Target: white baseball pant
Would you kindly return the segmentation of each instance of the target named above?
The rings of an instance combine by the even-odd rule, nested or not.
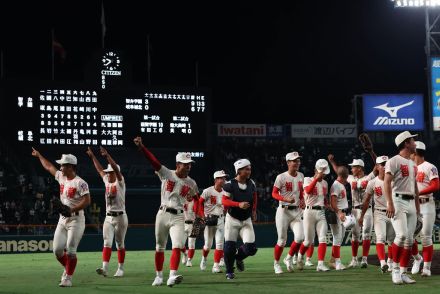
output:
[[[330,224],[331,231],[332,233],[333,241],[332,245],[335,246],[341,246],[345,235],[345,228],[339,218],[339,215],[337,218],[337,224]]]
[[[362,230],[362,240],[371,240],[371,236],[373,225],[373,220],[372,209],[368,208],[364,216]],[[355,225],[351,230],[352,234],[352,241],[360,241],[361,239],[361,228],[359,225],[358,221],[361,215],[362,211],[361,209],[353,209],[352,211],[352,215],[354,216],[356,220]]]
[[[225,241],[230,241],[237,242],[239,235],[244,243],[255,243],[255,235],[251,218],[250,217],[247,219],[242,221],[235,218],[227,214],[225,222]]]
[[[170,235],[173,249],[177,248],[182,249],[184,245],[184,234],[185,236],[184,227],[184,218],[183,213],[175,214],[170,213],[163,210],[159,210],[156,216],[155,229],[156,247],[156,251],[160,252],[164,252],[165,250],[169,235]]]
[[[76,255],[78,245],[83,235],[85,228],[85,218],[83,213],[77,216],[67,217],[60,216],[54,235],[53,246],[53,250],[54,254],[58,257],[62,257],[64,255],[64,251],[66,248],[66,253],[71,256]]]
[[[188,249],[195,249],[196,242],[196,238],[190,237],[189,237],[191,233],[193,228],[193,224],[189,224],[185,223],[184,226],[184,234],[183,247],[188,239]]]
[[[393,199],[395,210],[395,215],[392,220],[392,224],[396,235],[394,241],[395,244],[400,247],[411,248],[413,244],[414,239],[414,232],[416,227],[417,219],[417,215],[415,205],[415,200],[405,200],[400,198],[393,195]]]
[[[327,222],[326,222],[324,210],[315,210],[306,208],[303,215],[304,235],[305,238],[303,243],[306,248],[313,244],[314,239],[315,235],[315,229],[317,234],[319,243],[326,243],[326,236],[328,228],[327,227]]]
[[[115,217],[111,216],[106,216],[103,226],[104,247],[112,248],[113,238],[115,239],[117,249],[125,248],[125,236],[127,231],[128,225],[128,219],[126,213]]]
[[[206,226],[204,232],[204,250],[210,250],[212,246],[214,237],[215,235],[216,248],[214,249],[219,250],[223,250],[225,230],[225,226],[224,217],[223,215],[219,217],[218,221],[217,226]]]
[[[301,218],[303,213],[301,209],[296,209],[288,210],[287,208],[283,208],[279,206],[276,212],[276,224],[277,232],[278,236],[277,245],[281,247],[285,247],[287,241],[288,229],[290,227],[294,234],[294,240],[297,244],[304,242],[304,229],[303,222]]]
[[[374,213],[374,227],[376,238],[376,243],[379,243],[386,244],[385,241],[390,246],[395,238],[395,234],[393,226],[390,218],[387,217],[386,212],[375,210]]]
[[[420,211],[423,218],[422,219],[423,224],[422,229],[420,233],[422,245],[424,247],[431,246],[433,243],[432,238],[432,234],[436,217],[436,212],[434,199],[433,201],[432,197],[429,201],[422,204],[420,204]]]

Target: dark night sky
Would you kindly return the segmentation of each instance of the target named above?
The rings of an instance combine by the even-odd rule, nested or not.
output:
[[[199,3],[188,1],[171,2],[167,1],[105,1],[107,29],[106,47],[124,50],[134,62],[133,77],[137,83],[145,83],[146,69],[146,36],[150,33],[152,46],[152,85],[175,86],[194,86],[194,60],[200,62],[200,86],[211,88],[213,92],[213,120],[217,122],[323,123],[328,122],[348,123],[351,110],[351,100],[354,94],[388,92],[426,92],[426,83],[424,45],[424,11],[419,9],[396,10],[390,0],[302,1],[260,3],[236,1],[231,3],[206,1]],[[93,52],[100,47],[100,1],[69,1],[70,4],[59,4],[65,1],[17,1],[12,7],[2,2],[1,17],[1,47],[4,52],[6,78],[42,79],[50,77],[50,28],[55,27],[57,38],[68,52],[65,64],[57,64],[57,79],[78,81],[84,78],[83,69]]]

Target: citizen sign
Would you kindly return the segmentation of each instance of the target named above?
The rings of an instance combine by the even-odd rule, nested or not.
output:
[[[399,110],[405,107],[407,107],[413,104],[414,100],[410,101],[410,102],[399,105],[393,107],[389,107],[387,103],[380,105],[374,107],[374,108],[383,110],[384,111],[389,114],[389,117],[385,116],[382,116],[378,117],[374,123],[374,125],[415,125],[415,119],[413,118],[397,118],[397,114]]]

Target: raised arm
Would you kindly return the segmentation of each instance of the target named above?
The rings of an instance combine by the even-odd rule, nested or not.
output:
[[[337,164],[335,158],[333,154],[329,154],[328,157],[328,161],[329,159],[330,165],[331,165],[334,172],[337,173],[337,170],[339,166]]]
[[[32,156],[33,156],[39,159],[44,169],[48,171],[54,177],[57,171],[56,167],[53,164],[40,154],[40,152],[36,150],[36,149],[32,147]]]
[[[139,150],[143,153],[146,158],[148,159],[152,166],[155,171],[159,171],[162,165],[161,164],[155,156],[143,145],[141,137],[136,137],[134,140],[135,145],[137,146]]]
[[[116,163],[104,147],[101,146],[100,149],[101,155],[106,158],[108,162],[111,166],[115,173],[116,177],[119,182],[122,181],[122,175]]]
[[[91,148],[89,146],[86,152],[87,154],[90,158],[91,158],[95,167],[95,168],[100,176],[103,177],[105,176],[105,171],[104,173],[103,168],[99,161],[98,161]]]

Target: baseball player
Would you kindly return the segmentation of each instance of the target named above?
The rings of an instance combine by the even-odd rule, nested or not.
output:
[[[109,263],[112,251],[113,238],[115,239],[118,255],[118,268],[113,277],[123,277],[124,273],[125,247],[125,237],[128,225],[128,220],[125,208],[125,193],[126,189],[124,177],[123,177],[119,167],[107,151],[107,150],[100,146],[100,154],[108,160],[108,165],[106,169],[104,169],[94,154],[90,147],[89,147],[87,151],[88,156],[92,159],[94,165],[98,173],[101,177],[105,185],[106,217],[103,226],[103,234],[104,244],[102,254],[102,267],[96,270],[97,273],[106,277],[108,272]]]
[[[376,248],[378,259],[379,259],[382,273],[386,273],[387,271],[391,271],[392,266],[391,259],[392,251],[391,247],[395,234],[391,221],[386,215],[387,203],[384,193],[385,164],[388,160],[388,156],[380,156],[376,158],[376,164],[378,172],[378,176],[371,180],[369,182],[366,189],[366,194],[362,208],[361,216],[358,221],[360,226],[362,226],[364,218],[372,198],[374,202],[374,213],[373,215],[376,238]],[[388,261],[385,260],[385,240],[388,244]]]
[[[304,239],[303,223],[301,218],[303,213],[302,208],[304,208],[303,189],[304,175],[298,171],[300,166],[300,160],[301,156],[296,152],[290,152],[285,156],[288,168],[286,172],[282,173],[277,176],[273,186],[272,197],[280,202],[276,214],[276,224],[278,239],[274,249],[274,268],[275,274],[282,274],[283,272],[279,262],[281,256],[287,240],[287,235],[289,226],[294,233],[294,240],[291,245],[289,252],[283,261],[289,272],[293,272],[293,256],[298,253]],[[297,260],[297,268],[302,270],[304,266],[302,258]]]
[[[351,187],[352,203],[352,214],[356,219],[355,225],[352,229],[352,259],[348,267],[350,268],[359,266],[358,260],[357,256],[358,252],[361,229],[358,222],[362,209],[362,205],[365,194],[365,190],[369,181],[375,177],[374,171],[367,175],[366,176],[364,171],[365,167],[364,161],[361,159],[354,159],[350,165],[352,174],[348,176],[347,180]],[[373,223],[372,212],[370,203],[363,221],[362,232],[362,255],[361,268],[366,268],[368,265],[367,258],[369,254],[371,239],[371,235]],[[336,171],[338,166],[337,165],[333,155],[331,153],[328,158],[334,170]],[[375,156],[372,155],[375,161]]]
[[[395,143],[399,150],[399,154],[393,157],[386,162],[385,169],[384,188],[387,205],[387,216],[392,218],[392,223],[396,236],[392,245],[393,261],[392,280],[394,284],[412,284],[417,282],[407,275],[407,270],[413,242],[413,237],[417,222],[417,218],[420,213],[420,206],[416,179],[417,171],[417,167],[414,162],[410,159],[410,155],[415,152],[416,146],[414,139],[417,135],[413,135],[406,131],[396,136]]]
[[[182,259],[182,263],[188,267],[192,267],[192,260],[195,253],[196,237],[190,237],[192,231],[195,218],[195,213],[197,210],[197,201],[195,198],[190,201],[186,201],[184,208],[184,213],[185,231],[183,243],[185,245],[187,239],[188,241],[188,252],[186,252],[185,247],[181,250],[183,254]]]
[[[439,190],[440,186],[437,168],[432,164],[424,160],[426,148],[424,143],[416,140],[416,152],[412,154],[412,158],[415,162],[418,170],[416,179],[419,192],[420,210],[422,217],[423,215],[422,224],[423,222],[422,229],[420,232],[423,249],[422,251],[423,259],[418,252],[418,245],[416,239],[414,242],[412,252],[414,259],[412,270],[412,274],[417,274],[420,270],[420,265],[423,260],[423,269],[421,274],[423,277],[427,277],[431,276],[431,271],[430,269],[432,260],[433,252],[432,232],[436,217],[435,202],[434,203],[433,193]]]
[[[70,209],[65,216],[61,214],[54,234],[53,245],[53,251],[58,261],[60,262],[64,269],[59,286],[64,287],[72,287],[72,279],[77,263],[77,248],[84,232],[85,224],[84,209],[90,204],[91,200],[88,184],[76,174],[77,158],[71,154],[63,154],[60,160],[55,161],[62,166],[58,171],[55,166],[38,152],[36,149],[32,148],[32,156],[37,157],[40,161],[42,165],[55,179],[60,185],[60,201]]]
[[[304,195],[306,207],[303,214],[304,234],[304,247],[301,248],[298,255],[298,259],[301,259],[306,252],[308,248],[312,243],[316,232],[318,236],[319,245],[318,248],[318,264],[316,270],[319,271],[329,271],[329,268],[324,265],[324,261],[327,247],[326,241],[327,227],[327,223],[324,210],[328,205],[327,197],[328,189],[328,184],[323,178],[330,173],[328,162],[323,159],[319,159],[315,165],[315,173],[314,177],[304,177]]]
[[[347,194],[345,186],[348,176],[348,168],[341,166],[337,170],[337,178],[331,187],[330,192],[330,203],[331,207],[337,216],[337,224],[330,224],[331,229],[333,238],[332,254],[332,258],[335,262],[335,270],[345,270],[345,266],[341,262],[340,253],[340,249],[343,239],[345,235],[345,228],[343,224],[348,213],[348,205]]]
[[[204,239],[205,243],[203,249],[202,259],[200,265],[201,270],[206,270],[207,257],[212,246],[214,237],[215,235],[214,265],[213,263],[212,273],[221,273],[220,262],[223,255],[224,237],[225,229],[222,199],[225,192],[223,189],[227,175],[223,170],[214,172],[214,185],[204,190],[201,195],[199,201],[199,205],[200,209],[199,212],[201,216],[210,221],[207,223],[204,232]]]
[[[154,286],[159,286],[163,284],[163,273],[164,253],[169,234],[172,242],[172,252],[170,260],[170,273],[166,284],[171,287],[182,282],[183,278],[182,275],[178,275],[177,272],[179,266],[181,250],[184,246],[183,242],[185,233],[183,209],[186,201],[191,201],[197,195],[198,191],[197,185],[195,181],[188,176],[191,169],[191,165],[194,161],[191,158],[191,154],[180,152],[176,155],[176,170],[170,170],[161,164],[155,156],[143,145],[141,137],[135,137],[134,142],[139,149],[149,161],[159,177],[162,183],[161,188],[161,205],[156,216],[155,230],[156,246],[155,260],[156,276],[152,284]]]
[[[234,261],[239,271],[244,271],[244,264],[243,260],[249,256],[255,255],[257,251],[255,241],[255,237],[252,220],[256,221],[257,196],[255,183],[250,179],[251,171],[251,164],[249,160],[245,159],[239,159],[234,164],[236,174],[235,178],[225,184],[224,188],[225,194],[222,198],[222,204],[228,207],[228,211],[225,220],[225,235],[224,258],[226,269],[226,279],[235,279],[234,268]],[[238,248],[236,244],[239,235],[242,239],[243,245]]]

